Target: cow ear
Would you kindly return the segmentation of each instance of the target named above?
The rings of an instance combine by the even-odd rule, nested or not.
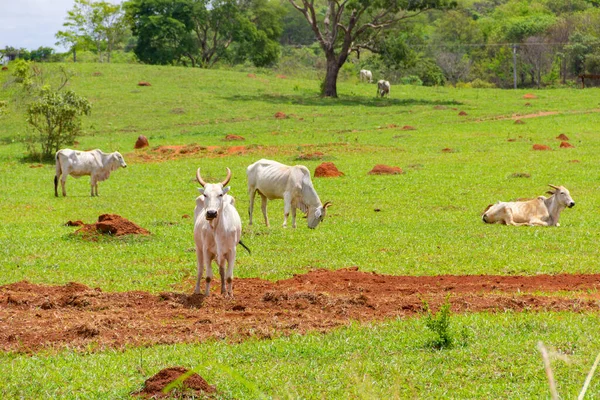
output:
[[[226,194],[231,188],[232,187],[228,186],[224,188],[223,189],[223,194]]]
[[[204,194],[204,188],[198,188],[199,192],[202,194]]]

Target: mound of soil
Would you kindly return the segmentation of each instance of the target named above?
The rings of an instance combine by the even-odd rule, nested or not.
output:
[[[274,115],[276,119],[285,119],[289,117],[284,113],[280,111],[279,111]]]
[[[395,166],[391,166],[379,164],[378,164],[373,167],[373,169],[367,174],[374,175],[388,175],[403,174],[403,170],[399,167]]]
[[[114,214],[103,214],[98,217],[98,222],[91,224],[83,224],[82,227],[75,232],[81,234],[106,234],[114,236],[119,236],[133,234],[150,235],[149,231],[118,215]]]
[[[414,127],[409,125],[406,125],[401,128],[401,130],[407,131],[405,130],[414,130],[418,129]]]
[[[228,134],[224,139],[226,141],[244,141],[245,139],[244,137],[237,135],[232,134]]]
[[[249,78],[256,78],[257,76],[253,73],[248,73],[247,76]]]
[[[506,140],[509,142],[515,142],[518,140],[515,138],[510,138]]]
[[[580,160],[574,159],[576,160],[570,160],[569,163],[580,163]]]
[[[2,71],[7,71],[8,69],[8,67],[7,66],[3,66],[2,69]]]
[[[433,107],[436,110],[443,110],[447,109],[447,107],[442,105],[437,105]]]
[[[532,176],[528,173],[518,172],[520,173],[514,173],[509,176],[512,178],[529,178]]]
[[[537,96],[533,94],[528,93],[523,96],[524,99],[537,99]]]
[[[535,144],[532,146],[532,150],[543,151],[553,150],[549,146],[540,144]]]
[[[30,168],[43,168],[43,164],[33,164],[28,167]]]
[[[152,85],[148,82],[144,81],[140,81],[139,83],[138,81],[138,86],[150,86]]]
[[[185,114],[186,112],[187,111],[183,108],[179,107],[175,108],[174,107],[171,111],[171,113],[176,114]]]
[[[93,76],[100,76],[104,75],[100,72],[96,71],[97,72],[93,72],[92,75]]]
[[[452,313],[525,311],[529,312],[542,311],[597,312],[600,299],[600,274],[576,275],[491,276],[487,275],[395,276],[359,271],[356,267],[336,271],[316,270],[276,282],[254,278],[234,279],[234,299],[223,298],[218,292],[220,288],[215,283],[211,296],[189,295],[195,283],[195,276],[188,276],[179,286],[179,292],[166,292],[159,295],[138,291],[108,293],[75,282],[60,286],[37,285],[25,281],[0,286],[0,351],[32,352],[50,348],[88,349],[92,344],[99,349],[179,343],[196,343],[208,340],[227,340],[232,343],[251,338],[271,338],[284,335],[325,332],[348,324],[423,315],[423,300],[427,300],[434,312],[449,299]],[[379,251],[397,251],[384,247]]]
[[[468,115],[465,111],[461,111],[457,114],[460,116],[466,116]]]
[[[531,103],[528,102],[524,104],[524,106],[528,106],[526,107],[531,106]]]
[[[313,153],[303,153],[299,155],[294,159],[296,160],[304,161],[307,160],[320,160],[324,157],[324,153],[317,151]]]
[[[574,148],[575,146],[566,141],[562,141],[560,145],[560,148]]]
[[[514,123],[517,124],[525,124],[525,122],[519,119],[516,119]]]
[[[335,177],[342,176],[345,174],[340,171],[337,168],[332,162],[324,162],[317,166],[315,170],[314,176],[317,177]]]
[[[569,139],[566,135],[561,133],[560,135],[555,138],[562,141],[569,141]]]
[[[149,145],[149,143],[147,137],[143,135],[139,135],[134,146],[135,149],[139,149],[150,146]]]
[[[183,367],[171,367],[164,369],[145,381],[143,389],[132,395],[152,399],[169,397],[196,398],[203,398],[207,394],[215,393],[217,389],[213,386],[208,384],[205,379],[196,373],[190,371]],[[179,378],[184,374],[190,375],[179,384],[173,387],[170,391],[165,393],[164,390],[167,386]]]
[[[81,226],[85,225],[82,220],[78,220],[72,221],[74,220],[69,220],[68,222],[63,225],[68,226]]]
[[[450,148],[443,148],[441,151],[444,153],[452,153],[457,152],[454,149]]]

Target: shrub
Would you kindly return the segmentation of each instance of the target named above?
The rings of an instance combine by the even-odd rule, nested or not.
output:
[[[400,81],[401,81],[402,84],[409,85],[422,86],[423,84],[422,80],[417,76],[413,75],[409,75],[409,76],[402,77]]]
[[[493,83],[485,81],[479,78],[478,78],[470,82],[472,88],[484,88],[482,89],[496,88],[496,85]]]
[[[39,156],[40,159],[51,159],[54,153],[64,145],[73,143],[81,128],[80,115],[90,115],[91,105],[88,100],[75,94],[71,91],[59,92],[46,87],[41,90],[41,95],[39,99],[29,104],[26,119],[34,131],[31,135],[27,144],[30,157]],[[38,149],[38,145],[41,146],[41,154]]]
[[[436,349],[452,348],[454,344],[454,339],[450,329],[450,304],[448,300],[446,301],[435,315],[431,312],[429,305],[425,300],[423,303],[423,309],[425,313],[424,320],[426,327],[432,331],[436,336],[429,343],[430,346]]]

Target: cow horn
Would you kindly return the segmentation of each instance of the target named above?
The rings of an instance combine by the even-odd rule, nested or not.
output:
[[[328,201],[323,204],[323,208],[325,209],[333,204],[332,203],[331,201],[330,201]]]
[[[231,178],[231,170],[229,168],[225,168],[227,169],[227,176],[223,182],[222,181],[222,186],[225,187],[229,182]]]
[[[197,171],[196,175],[197,181],[203,186],[201,187],[205,187],[206,183],[202,178],[200,172],[200,168],[198,168]]]
[[[557,190],[560,188],[554,185],[550,184],[548,186],[552,187],[553,189],[557,189]]]

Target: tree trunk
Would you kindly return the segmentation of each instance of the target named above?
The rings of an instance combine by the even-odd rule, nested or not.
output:
[[[332,97],[337,98],[337,80],[339,72],[340,67],[338,61],[334,56],[329,56],[331,57],[327,57],[327,66],[325,79],[323,83],[322,92],[322,96],[327,97]]]
[[[77,61],[76,53],[76,49],[77,48],[73,47],[73,62],[76,63]]]

